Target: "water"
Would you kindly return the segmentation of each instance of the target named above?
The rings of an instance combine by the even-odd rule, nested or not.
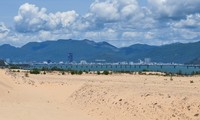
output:
[[[129,71],[133,72],[146,71],[155,71],[160,72],[177,73],[188,74],[192,74],[194,72],[200,72],[200,66],[195,66],[177,65],[178,66],[174,65],[79,65],[61,64],[37,64],[24,68],[25,69],[31,69],[35,68],[42,69],[44,67],[51,69],[51,68],[55,67],[66,70],[70,70],[85,71],[102,71],[106,70],[113,71]]]

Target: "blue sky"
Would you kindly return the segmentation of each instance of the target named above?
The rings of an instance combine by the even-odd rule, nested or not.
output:
[[[20,6],[25,3],[28,3],[37,5],[39,7],[43,7],[47,8],[49,12],[53,12],[64,11],[74,10],[78,12],[80,14],[85,14],[89,9],[90,4],[94,1],[92,0],[53,0],[33,0],[1,0],[0,3],[0,21],[2,21],[6,23],[7,24],[13,24],[13,17],[18,14],[17,13]]]
[[[182,42],[182,43],[198,41],[200,37],[200,0],[183,0],[179,1],[169,0],[59,0],[55,1],[43,0],[7,0],[5,1],[0,1],[0,44],[9,44],[17,46],[21,46],[29,42],[35,41],[39,42],[47,40],[68,39],[75,39],[79,40],[84,39],[90,39],[98,42],[105,41],[117,46],[127,46],[138,43],[156,45],[160,45],[178,42]]]

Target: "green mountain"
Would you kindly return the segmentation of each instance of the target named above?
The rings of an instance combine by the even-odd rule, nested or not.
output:
[[[187,64],[200,65],[200,57],[198,57],[193,60],[187,63]]]
[[[93,62],[98,59],[103,59],[109,62],[131,61],[138,62],[139,59],[151,58],[153,62],[162,62],[169,63],[173,62],[178,63],[188,63],[194,60],[200,56],[200,42],[190,43],[178,43],[160,46],[153,46],[142,44],[138,44],[132,45],[128,47],[118,48],[106,42],[101,42],[97,43],[93,41],[87,40],[60,40],[56,41],[36,42],[29,43],[19,48],[14,47],[9,45],[4,45],[0,46],[0,59],[4,59],[8,58],[12,60],[17,62],[32,61],[40,62],[44,61],[49,60],[57,62],[62,61],[67,61],[68,53],[73,53],[74,60],[78,62],[81,60],[85,60],[89,62]]]

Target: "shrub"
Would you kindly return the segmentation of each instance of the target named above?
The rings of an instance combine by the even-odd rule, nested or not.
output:
[[[63,71],[65,70],[57,67],[53,67],[52,66],[51,71]]]
[[[20,67],[16,65],[12,65],[11,67],[10,65],[10,69],[20,69]]]
[[[105,71],[107,70],[103,71],[104,76],[105,75],[109,75],[109,71]]]
[[[29,75],[27,71],[25,74],[25,77],[29,77]]]
[[[79,71],[78,74],[81,75],[84,73],[81,71]]]
[[[62,75],[65,75],[65,72],[63,70]]]
[[[47,67],[42,67],[42,69],[40,70],[45,71],[49,71],[49,68]]]
[[[40,70],[36,69],[34,69],[30,71],[30,74],[40,74]]]
[[[142,72],[140,71],[137,73],[140,75],[142,75]]]
[[[71,71],[71,75],[74,75],[75,73],[75,71]]]
[[[100,75],[101,74],[100,71],[97,71],[97,74]]]
[[[139,71],[138,74],[141,75],[146,75],[146,72]]]
[[[83,74],[83,71],[71,71],[71,74],[74,75],[74,74],[81,75]]]

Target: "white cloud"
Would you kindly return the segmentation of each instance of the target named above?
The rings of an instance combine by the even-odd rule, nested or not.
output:
[[[91,4],[90,9],[91,14],[95,17],[97,21],[110,22],[126,21],[134,18],[140,15],[140,13],[143,13],[142,9],[139,5],[137,1],[138,0],[106,0],[100,1],[98,0]]]
[[[10,31],[5,25],[4,23],[0,23],[0,38],[3,38],[7,36]]]
[[[179,28],[200,28],[200,14],[191,14],[193,15],[188,15],[187,18],[171,24],[174,25],[172,26]]]
[[[173,33],[174,33],[173,37],[177,37],[175,38],[184,41],[182,42],[190,41],[199,40],[200,36],[200,31],[199,33],[200,27],[200,14],[198,13],[194,14],[186,15],[188,16],[184,19],[179,20],[181,21],[173,21],[170,25],[171,29],[173,29]]]
[[[66,12],[60,12],[54,13],[56,14],[51,13],[47,16],[49,16],[49,21],[48,19],[47,25],[51,27],[50,28],[54,29],[57,28],[57,29],[62,28],[66,28],[70,29],[69,28],[76,20],[78,16],[78,14],[74,11],[68,11]]]
[[[89,15],[90,19],[92,19],[93,22],[90,23],[90,25],[95,24],[97,28],[104,28],[109,27],[113,28],[114,26],[117,32],[117,30],[134,29],[153,29],[151,28],[155,27],[155,21],[152,16],[152,12],[146,7],[140,7],[137,0],[96,0],[90,7],[90,11]],[[118,25],[118,28],[116,28],[117,27]]]
[[[98,31],[86,32],[83,37],[87,39],[98,40],[96,41],[108,40],[112,40],[110,41],[115,40],[116,40],[120,37],[118,37],[119,33],[112,29],[105,29],[101,31]]]
[[[191,30],[189,29],[183,29],[185,28],[181,29],[176,29],[175,27],[174,31],[176,34],[176,35],[179,39],[188,40],[193,40],[197,38],[200,38],[200,32]]]
[[[32,4],[26,3],[19,8],[18,15],[14,17],[15,24],[15,28],[19,35],[20,34],[26,36],[25,38],[32,34],[33,38],[28,40],[38,39],[39,41],[47,39],[65,39],[69,38],[82,39],[90,39],[99,41],[102,40],[113,40],[124,39],[123,37],[130,40],[134,38],[132,37],[134,36],[122,35],[123,32],[129,31],[133,29],[146,29],[153,28],[155,21],[151,17],[151,11],[146,7],[141,8],[136,0],[106,0],[100,1],[98,0],[91,4],[89,12],[82,16],[78,15],[75,11],[60,12],[54,13],[47,13],[47,8],[40,8]]]
[[[129,45],[135,43],[157,44],[186,41],[189,40],[194,40],[200,38],[199,32],[200,28],[200,0],[184,0],[180,1],[168,0],[148,0],[150,5],[145,6],[141,7],[138,0],[97,0],[91,4],[88,12],[84,15],[80,15],[73,10],[71,11],[58,12],[54,13],[49,13],[46,8],[40,8],[35,5],[27,3],[20,6],[17,16],[14,17],[15,29],[8,29],[4,24],[0,24],[0,37],[14,44],[15,43],[18,45],[33,41],[43,41],[47,40],[68,39],[89,39],[99,41],[105,41],[107,40],[118,45],[118,46],[125,45]]]
[[[152,10],[154,11],[156,17],[163,18],[168,18],[177,19],[184,18],[186,15],[191,14],[199,13],[200,11],[200,1],[198,0],[148,0],[149,4],[152,6]]]
[[[122,8],[120,12],[122,15],[122,17],[126,18],[130,18],[134,15],[132,14],[137,11],[138,9],[138,8],[137,4],[132,4],[128,5]],[[137,13],[135,13],[135,14],[136,14]]]
[[[152,32],[149,32],[145,33],[145,38],[148,39],[153,39],[155,36],[156,35]]]
[[[127,40],[132,40],[141,36],[142,36],[142,33],[140,32],[125,32],[122,34],[122,38],[126,39]]]
[[[96,0],[95,2],[91,4],[90,9],[91,14],[97,19],[95,20],[97,20],[105,22],[117,22],[117,21],[130,19],[137,14],[140,8],[138,4],[137,0],[100,0]]]
[[[51,32],[47,31],[40,31],[38,36],[40,36],[38,37],[42,40],[47,40],[52,39],[52,35]]]
[[[116,6],[113,2],[108,1],[102,2],[97,1],[93,3],[92,4],[90,7],[90,9],[94,16],[98,19],[102,21],[111,22],[118,20],[120,17],[118,13],[118,10]]]
[[[49,13],[48,15],[46,8],[41,8],[41,9],[34,5],[32,4],[26,3],[22,5],[21,5],[18,12],[18,15],[14,17],[15,25],[15,27],[18,32],[24,32],[22,33],[29,32],[37,32],[41,30],[53,30],[65,28],[65,29],[69,29],[71,25],[75,22],[78,15],[75,11],[60,12],[54,13]]]

